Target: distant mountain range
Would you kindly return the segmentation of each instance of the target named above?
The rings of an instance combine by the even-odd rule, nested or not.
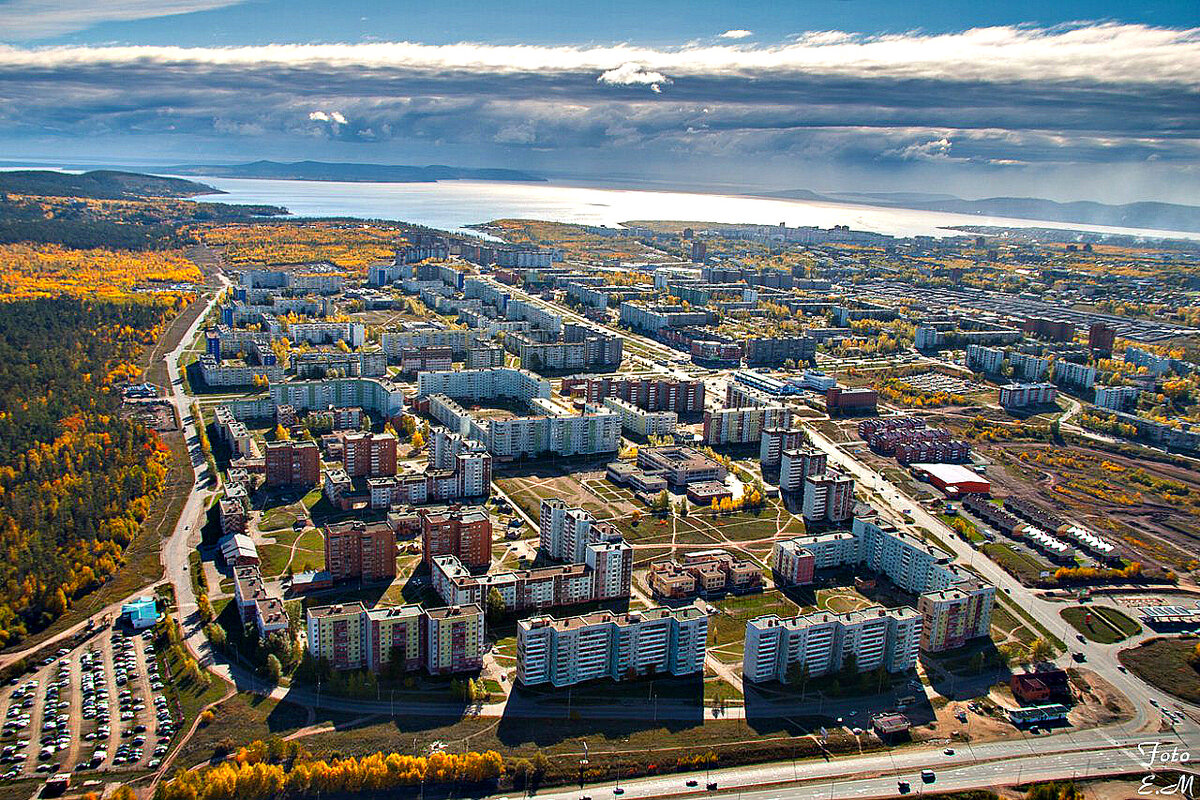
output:
[[[1200,207],[1160,202],[1140,202],[1121,205],[1113,205],[1087,201],[1063,203],[1037,198],[999,197],[976,200],[966,200],[951,195],[916,193],[818,193],[804,188],[772,193],[766,196],[782,198],[905,208],[920,210],[958,213],[967,215],[1005,217],[1068,223],[1196,232],[1200,230]]]
[[[316,181],[361,182],[390,182],[401,183],[461,180],[523,182],[535,182],[546,181],[544,177],[521,171],[506,169],[481,169],[463,168],[440,165],[416,166],[311,161],[283,162],[262,160],[248,163],[227,165],[181,165],[162,168],[155,171],[163,173],[218,177]]]
[[[150,197],[186,198],[198,195],[220,193],[212,187],[188,180],[112,170],[97,170],[77,174],[48,170],[0,171],[0,193],[61,197],[75,197],[97,199],[132,199]]]

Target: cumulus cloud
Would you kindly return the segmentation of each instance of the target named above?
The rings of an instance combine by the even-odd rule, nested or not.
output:
[[[10,0],[0,4],[0,38],[10,41],[33,39],[83,30],[103,22],[126,21],[206,11],[238,4],[245,0]]]
[[[661,85],[671,83],[671,79],[659,72],[647,70],[642,65],[632,62],[627,62],[619,67],[603,72],[597,79],[598,83],[621,86],[644,85],[648,86],[655,92],[661,92]]]
[[[343,114],[337,111],[328,112],[320,110],[316,110],[309,113],[308,118],[311,121],[328,122],[343,125],[347,124],[347,119]]]
[[[752,37],[754,32],[746,29],[731,29],[719,34],[718,38],[736,40]]]

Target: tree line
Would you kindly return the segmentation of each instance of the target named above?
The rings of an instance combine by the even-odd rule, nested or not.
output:
[[[116,374],[126,375],[146,342],[153,341],[177,300],[143,297],[104,301],[62,296],[0,303],[0,646],[8,645],[49,625],[66,611],[72,600],[102,585],[123,563],[125,551],[164,485],[169,450],[152,430],[119,414],[120,399],[111,382]]]

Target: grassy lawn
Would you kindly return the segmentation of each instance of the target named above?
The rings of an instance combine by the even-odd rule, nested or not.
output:
[[[991,620],[993,631],[992,639],[998,644],[1003,643],[1011,637],[1016,639],[1020,644],[1029,645],[1037,638],[1037,634],[1032,631],[1013,615],[1000,606],[994,605]]]
[[[1200,673],[1187,662],[1187,658],[1193,651],[1200,639],[1190,638],[1161,638],[1150,640],[1137,647],[1121,651],[1118,655],[1121,664],[1141,679],[1170,694],[1191,703],[1200,703]]]
[[[1033,586],[1040,578],[1041,572],[1048,570],[1047,566],[1027,555],[1015,550],[1007,544],[999,543],[990,543],[982,546],[981,550],[1002,568],[1019,579],[1024,584]]]
[[[622,778],[700,767],[684,767],[689,761],[713,753],[716,768],[783,759],[820,757],[818,744],[805,736],[829,721],[817,718],[734,720],[697,719],[689,722],[654,722],[652,712],[646,707],[626,720],[580,719],[578,710],[549,719],[455,717],[439,718],[399,715],[395,718],[358,720],[317,711],[316,724],[331,723],[332,730],[302,737],[299,742],[323,759],[381,751],[426,754],[435,746],[450,752],[497,750],[507,759],[543,754],[550,760],[544,784],[575,782],[578,777],[578,763],[586,742],[591,762],[585,779],[589,782],[613,781],[619,771]],[[286,733],[304,724],[305,711],[288,704],[238,695],[222,705],[213,724],[198,731],[183,753],[179,766],[207,762],[227,745]],[[834,753],[858,752],[858,741],[842,731],[831,728],[827,748]],[[722,696],[736,704],[735,690],[726,684]],[[648,690],[644,682],[636,682],[638,693]]]
[[[1094,613],[1094,609],[1084,606],[1074,606],[1060,610],[1060,616],[1079,632],[1091,641],[1103,644],[1112,644],[1127,638],[1124,633],[1098,614]]]
[[[777,614],[782,617],[794,616],[799,613],[799,607],[776,589],[763,592],[738,596],[730,595],[711,604],[717,609],[717,613],[709,618],[709,646],[720,646],[744,642],[746,621],[767,614]]]
[[[290,528],[296,520],[302,518],[302,510],[293,505],[286,505],[264,510],[259,523],[259,529],[265,532],[277,531],[286,528]]]
[[[1127,637],[1136,635],[1141,633],[1142,629],[1141,625],[1136,621],[1117,609],[1104,606],[1097,606],[1093,610],[1113,626],[1119,630]]]

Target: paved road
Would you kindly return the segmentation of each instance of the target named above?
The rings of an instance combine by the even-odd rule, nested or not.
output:
[[[1147,760],[1152,742],[1160,742],[1160,752],[1173,747],[1195,753],[1200,746],[1200,731],[1194,728],[1184,734],[1145,734],[1098,731],[1052,737],[1030,737],[969,747],[956,745],[954,755],[947,756],[939,750],[904,749],[829,760],[788,761],[712,771],[706,779],[717,782],[719,791],[751,800],[779,800],[800,797],[826,797],[843,798],[897,796],[898,780],[908,780],[913,795],[926,791],[991,787],[1029,781],[1148,772]],[[619,782],[625,798],[705,795],[706,776],[695,774],[661,776]],[[580,792],[575,788],[538,793],[541,800],[578,800]],[[586,789],[593,798],[611,798],[615,780]],[[920,779],[921,769],[932,769],[937,779],[930,785]],[[698,780],[697,788],[685,786],[688,779]]]

